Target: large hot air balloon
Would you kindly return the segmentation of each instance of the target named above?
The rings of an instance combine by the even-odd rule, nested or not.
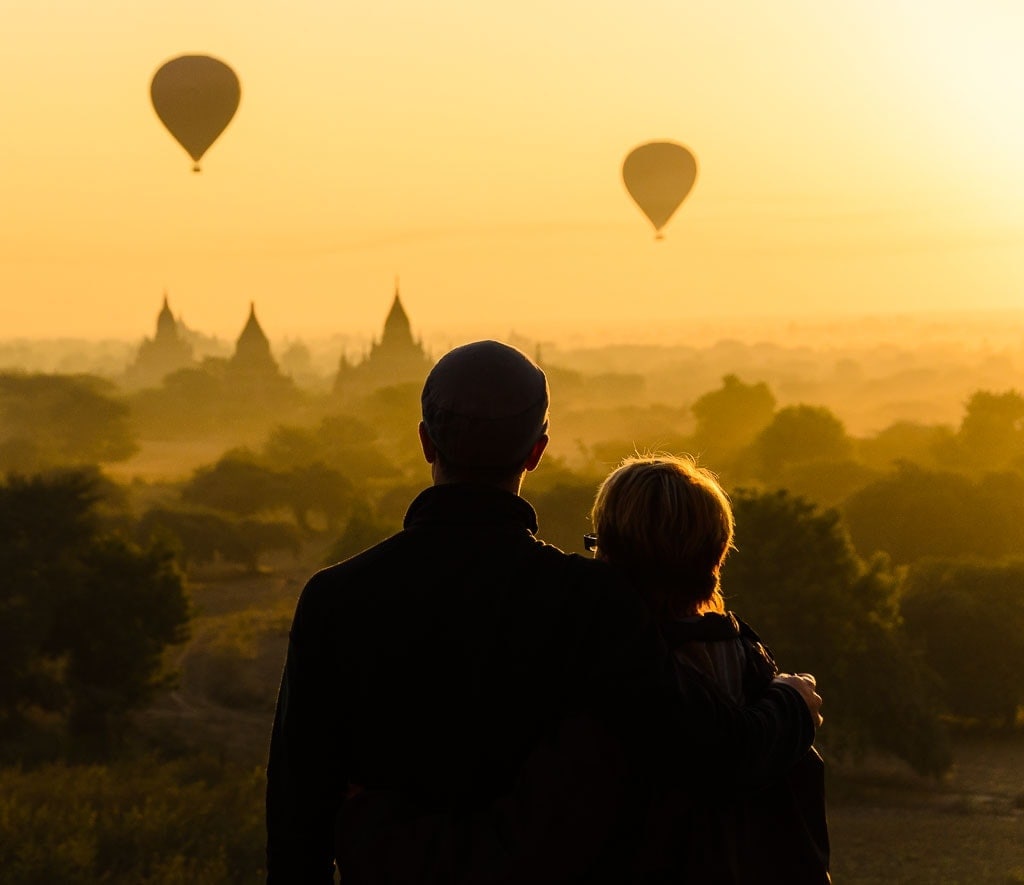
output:
[[[638,146],[628,154],[623,164],[622,174],[624,183],[630,195],[654,226],[657,240],[662,238],[661,230],[692,189],[697,173],[697,165],[694,155],[683,145],[667,141],[656,141]]]
[[[194,160],[193,171],[200,172],[199,161],[232,119],[240,101],[240,83],[234,71],[222,61],[206,55],[182,55],[166,62],[154,74],[151,85],[151,100],[157,115],[168,130]]]

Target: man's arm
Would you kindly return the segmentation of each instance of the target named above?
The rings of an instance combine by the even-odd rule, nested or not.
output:
[[[377,885],[550,885],[589,880],[597,869],[610,881],[623,881],[630,853],[622,834],[637,823],[638,796],[621,746],[594,718],[576,715],[562,721],[552,734],[539,743],[523,765],[510,793],[485,805],[457,813],[422,813],[407,796],[385,791],[364,791],[345,802],[338,816],[336,851],[342,880]]]
[[[333,883],[333,820],[345,791],[343,735],[337,721],[338,695],[329,688],[335,676],[332,651],[322,630],[323,622],[310,614],[309,584],[299,601],[290,634],[288,652],[277,704],[268,762],[266,803],[268,883]]]
[[[584,880],[598,868],[608,881],[625,881],[644,823],[648,787],[673,786],[700,804],[702,792],[710,789],[720,798],[722,790],[775,777],[805,753],[813,736],[808,708],[798,691],[781,681],[760,704],[742,710],[718,705],[716,694],[691,686],[675,711],[681,715],[714,715],[661,742],[648,735],[649,764],[641,765],[602,721],[587,714],[564,719],[552,736],[539,744],[524,764],[510,794],[459,814],[424,814],[402,794],[370,790],[346,801],[338,817],[337,856],[342,878],[370,885],[520,885],[542,885]],[[729,753],[752,753],[731,771]],[[793,720],[808,727],[809,736]]]
[[[627,600],[623,607],[614,608],[614,631],[602,631],[606,644],[592,660],[590,687],[577,701],[587,714],[564,719],[552,738],[539,744],[521,768],[514,789],[507,795],[458,814],[423,814],[403,795],[369,790],[346,802],[339,815],[337,852],[340,870],[358,882],[468,885],[573,881],[616,860],[616,850],[628,852],[630,829],[643,826],[643,797],[648,786],[675,786],[699,800],[702,791],[760,782],[781,774],[806,752],[814,738],[811,714],[798,689],[780,680],[756,705],[740,709],[730,706],[699,672],[679,682],[671,660],[644,613]]]

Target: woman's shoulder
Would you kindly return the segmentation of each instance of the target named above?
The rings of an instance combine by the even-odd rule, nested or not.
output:
[[[738,619],[731,613],[722,614],[711,612],[672,620],[662,624],[662,631],[667,642],[673,646],[686,642],[714,642],[736,640],[742,636]]]

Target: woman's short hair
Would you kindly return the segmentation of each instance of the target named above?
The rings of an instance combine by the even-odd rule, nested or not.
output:
[[[600,485],[591,514],[597,538],[598,556],[628,569],[659,617],[677,617],[702,610],[724,610],[719,579],[721,566],[733,544],[734,520],[730,501],[712,472],[696,465],[694,458],[662,455],[628,457]]]

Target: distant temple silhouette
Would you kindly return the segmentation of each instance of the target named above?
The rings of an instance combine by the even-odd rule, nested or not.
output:
[[[263,400],[293,395],[295,391],[294,381],[282,373],[272,354],[269,341],[256,316],[255,305],[251,302],[249,315],[245,325],[236,342],[234,353],[224,367],[224,381],[228,384],[224,394],[237,398]]]
[[[254,301],[250,303],[250,311],[230,357],[206,356],[201,362],[197,360],[191,340],[198,336],[172,315],[165,293],[153,339],[144,339],[132,364],[126,369],[124,377],[127,385],[134,388],[159,387],[166,377],[184,369],[222,379],[234,392],[246,396],[274,395],[294,389],[294,381],[282,372],[272,353],[270,343],[257,318]],[[414,338],[409,319],[401,302],[397,281],[394,298],[380,338],[372,342],[364,357],[355,363],[342,354],[333,385],[334,394],[343,398],[363,396],[379,388],[408,383],[422,384],[432,364],[420,340]]]
[[[281,374],[277,363],[272,355],[269,340],[263,331],[256,316],[254,302],[251,302],[249,315],[246,323],[236,342],[235,351],[228,364],[228,371],[232,374],[243,374],[254,377],[264,376],[269,377],[277,376]]]
[[[410,322],[401,301],[397,280],[393,302],[384,324],[383,332],[379,341],[374,341],[365,357],[358,363],[349,362],[346,354],[342,354],[334,384],[334,394],[346,397],[362,395],[383,387],[413,382],[422,384],[433,363],[424,349],[421,341],[413,338]]]
[[[192,366],[195,362],[192,346],[184,336],[181,321],[173,316],[169,306],[168,297],[165,291],[162,306],[157,318],[155,336],[142,341],[134,361],[125,371],[125,381],[131,387],[157,387],[167,375],[180,369]]]

